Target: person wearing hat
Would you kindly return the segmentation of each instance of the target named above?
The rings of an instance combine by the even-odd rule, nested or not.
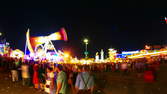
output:
[[[67,84],[68,86],[67,80],[67,76],[65,72],[63,70],[63,66],[59,64],[55,67],[55,71],[58,73],[57,78],[57,82],[56,80],[57,84],[56,94],[67,94]]]

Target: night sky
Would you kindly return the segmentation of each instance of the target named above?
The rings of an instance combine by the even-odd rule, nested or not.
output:
[[[167,24],[162,24],[161,20],[162,16],[167,16],[167,9],[160,3],[152,2],[150,5],[150,2],[145,2],[133,0],[124,1],[124,2],[117,0],[117,2],[112,1],[104,2],[106,0],[97,1],[99,0],[83,0],[83,3],[79,0],[73,1],[75,0],[70,0],[48,1],[45,0],[45,2],[39,1],[35,1],[7,2],[1,2],[0,13],[0,32],[3,32],[7,40],[10,44],[10,46],[14,49],[18,48],[24,51],[25,41],[25,35],[27,28],[31,28],[31,36],[49,35],[50,34],[57,31],[62,27],[66,29],[68,36],[68,42],[58,41],[54,41],[56,48],[61,49],[69,50],[76,56],[83,56],[84,47],[83,40],[86,36],[90,41],[88,48],[92,57],[95,53],[101,49],[107,50],[109,48],[114,48],[120,51],[143,49],[144,45],[146,44],[150,45],[165,44],[167,43]]]

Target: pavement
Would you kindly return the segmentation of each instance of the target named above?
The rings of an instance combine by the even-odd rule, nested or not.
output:
[[[23,86],[21,82],[21,81],[16,82],[12,82],[12,81],[8,73],[8,72],[5,71],[5,72],[0,69],[1,70],[0,73],[0,94],[47,94],[41,91],[37,90],[36,91],[33,87]]]
[[[167,64],[161,64],[160,67],[159,71],[157,71],[157,80],[153,83],[149,83],[149,84],[144,82],[143,76],[142,72],[141,74],[134,73],[136,72],[129,73],[126,75],[121,75],[121,73],[119,72],[101,72],[93,73],[95,78],[96,88],[96,93],[94,94],[167,94]],[[5,70],[5,72],[0,70],[0,94],[45,94],[47,93],[37,90],[36,91],[33,87],[23,86],[22,87],[21,81],[13,83],[9,75]]]
[[[161,66],[160,64],[160,68],[157,72],[157,80],[153,83],[148,83],[144,82],[143,73],[138,74],[138,73],[135,72],[129,73],[126,75],[121,75],[121,73],[112,72],[108,72],[96,73],[95,76],[95,80],[98,88],[102,93],[99,94],[167,94],[167,64],[162,64]]]

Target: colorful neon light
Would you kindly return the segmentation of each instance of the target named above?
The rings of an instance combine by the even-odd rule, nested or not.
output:
[[[28,48],[30,52],[30,53],[34,53],[35,47],[38,45],[40,45],[52,40],[62,40],[67,41],[68,39],[67,40],[67,35],[65,29],[63,28],[61,28],[59,32],[54,32],[56,33],[51,34],[48,36],[33,37],[30,37],[30,32],[29,28],[26,34],[27,42],[26,40]]]
[[[154,55],[165,54],[166,53],[167,55],[167,51],[158,51],[160,52],[155,52],[143,54],[141,54],[133,56],[129,56],[128,58],[141,58],[148,55]]]

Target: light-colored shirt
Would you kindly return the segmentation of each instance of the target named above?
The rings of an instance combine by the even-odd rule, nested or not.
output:
[[[48,74],[49,78],[53,79],[54,77],[54,72],[51,72]]]
[[[76,81],[75,86],[79,88],[79,90],[88,89],[89,89],[94,86],[94,80],[92,75],[91,75],[87,72],[81,72],[83,73],[79,73],[77,76],[77,77]],[[87,86],[84,85],[87,84]],[[82,78],[81,76],[82,74]]]
[[[68,85],[67,80],[67,76],[65,72],[62,71],[58,73],[57,79],[57,83],[59,83],[59,81],[62,85],[60,90],[59,93],[66,94],[67,94],[67,83]]]
[[[28,65],[23,65],[21,66],[22,74],[22,78],[29,78],[29,69]]]
[[[46,82],[45,86],[46,84],[45,91],[45,92],[50,94],[51,90],[50,88],[51,86],[51,81],[54,77],[54,73],[52,72],[48,72],[47,75],[48,79],[47,77]]]

